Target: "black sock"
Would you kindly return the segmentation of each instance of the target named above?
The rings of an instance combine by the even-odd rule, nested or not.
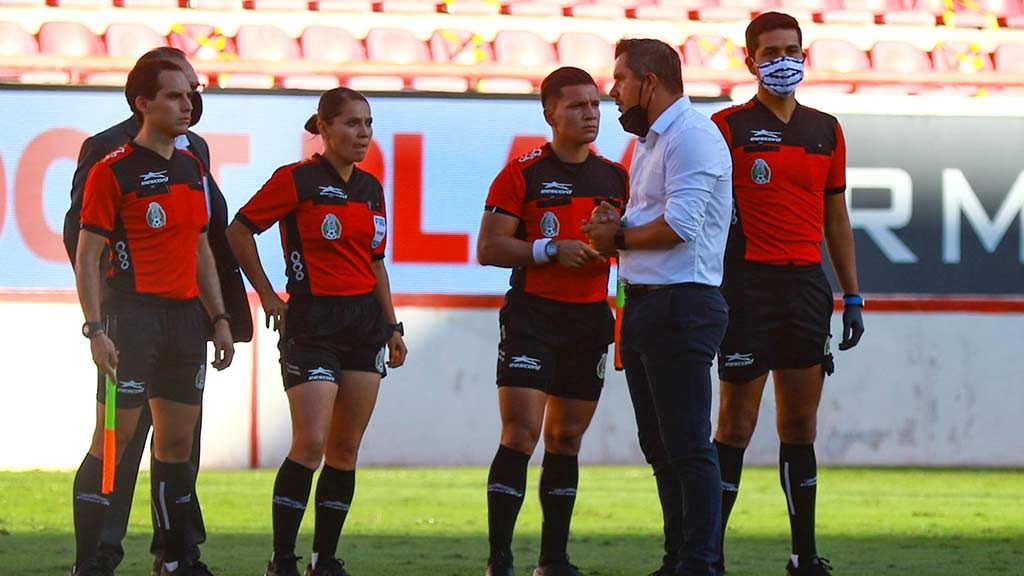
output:
[[[492,560],[502,557],[511,560],[511,543],[516,520],[522,504],[526,487],[527,469],[530,456],[507,447],[500,445],[490,467],[487,489],[490,555]]]
[[[813,444],[792,444],[782,443],[780,447],[780,480],[786,496],[791,526],[792,554],[796,554],[802,559],[809,559],[816,556],[815,529],[815,505],[817,478],[816,461]]]
[[[190,462],[174,463],[167,463],[152,459],[152,500],[157,512],[159,527],[162,533],[165,546],[162,559],[166,563],[179,562],[188,558],[188,541],[187,537],[188,525],[192,516],[195,481],[195,472]]]
[[[100,536],[106,511],[110,505],[108,497],[101,494],[102,474],[102,460],[87,453],[76,474],[73,486],[73,510],[76,546],[76,557],[75,562],[78,567],[96,557],[100,542]]]
[[[663,566],[674,566],[679,563],[684,542],[683,521],[683,494],[680,480],[674,467],[668,464],[653,467],[663,516],[664,547]]]
[[[539,484],[540,500],[543,515],[541,548],[539,565],[557,564],[567,559],[567,546],[572,515],[577,492],[579,472],[578,467],[578,457],[574,455],[562,455],[545,452]]]
[[[298,531],[309,499],[314,471],[307,468],[296,462],[286,458],[280,467],[276,477],[273,492],[272,516],[274,557],[277,558],[294,555]]]
[[[720,443],[715,441],[718,456],[721,476],[722,522],[720,537],[720,550],[722,550],[722,558],[719,563],[720,568],[724,561],[724,538],[728,520],[738,495],[742,471],[745,448],[736,447]]]
[[[355,484],[355,471],[336,469],[325,464],[318,479],[315,497],[316,506],[313,550],[318,559],[335,558],[337,546],[349,508],[353,499]]]

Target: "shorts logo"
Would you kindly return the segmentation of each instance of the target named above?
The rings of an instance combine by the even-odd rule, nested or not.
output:
[[[319,192],[320,196],[325,196],[335,198],[343,199],[347,199],[348,197],[344,190],[336,187],[330,186],[319,186]]]
[[[341,235],[341,225],[336,215],[332,213],[327,213],[321,227],[322,236],[328,240],[337,240]]]
[[[759,158],[755,160],[751,170],[751,178],[754,183],[761,185],[768,184],[771,180],[771,169],[764,159]]]
[[[547,238],[552,238],[558,236],[560,229],[560,223],[556,216],[553,212],[548,211],[543,214],[540,225],[543,236]]]
[[[751,353],[735,353],[726,355],[726,360],[723,367],[729,368],[748,366],[754,364],[754,355]]]
[[[130,380],[126,381],[119,381],[118,392],[125,394],[134,395],[145,393],[145,382]]]
[[[130,268],[130,262],[127,250],[126,242],[122,240],[117,242],[114,246],[116,257],[118,261],[118,266],[123,270]]]
[[[374,235],[371,244],[371,249],[375,249],[379,247],[383,241],[386,235],[386,220],[383,216],[373,215]]]
[[[782,142],[782,132],[760,129],[758,130],[751,130],[750,141],[762,143],[767,142],[778,143]]]
[[[335,376],[332,370],[322,367],[318,367],[308,371],[307,381],[335,381]]]
[[[167,221],[166,213],[160,204],[156,202],[150,202],[146,215],[147,222],[150,227],[154,229],[160,228],[166,225]]]
[[[600,358],[597,364],[596,369],[596,374],[598,379],[602,380],[605,378],[606,370],[607,351]]]
[[[541,370],[541,360],[524,355],[513,356],[508,366],[510,368],[516,368],[537,371]]]
[[[285,371],[289,374],[298,376],[302,373],[301,369],[297,366],[289,363],[285,363]]]
[[[541,155],[543,153],[541,149],[538,148],[520,157],[517,161],[521,163],[526,162]]]
[[[169,182],[169,178],[167,175],[167,170],[156,172],[150,172],[140,175],[140,186],[146,186],[165,183]]]
[[[383,373],[385,365],[385,357],[387,348],[386,345],[381,347],[377,354],[375,362],[375,367],[378,372]]]
[[[205,386],[206,368],[206,363],[199,364],[200,365],[195,378],[195,388],[198,390],[203,390]]]
[[[556,181],[542,183],[542,189],[540,190],[540,194],[551,195],[571,195],[573,192],[573,188],[572,184],[561,183]]]

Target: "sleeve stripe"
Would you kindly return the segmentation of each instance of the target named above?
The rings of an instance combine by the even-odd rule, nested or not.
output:
[[[842,184],[842,186],[827,188],[825,190],[825,195],[832,195],[842,193],[846,191],[846,186]]]
[[[373,254],[371,260],[373,261],[377,261],[382,260],[386,257],[385,256],[384,254]]]
[[[262,229],[240,212],[238,212],[234,219],[240,222],[250,229],[253,233],[258,234],[262,233],[266,229]]]
[[[512,212],[496,206],[492,205],[485,205],[485,212],[488,212],[501,214],[511,216],[516,218],[520,218],[519,215]]]
[[[113,231],[105,229],[95,225],[87,224],[82,224],[81,229],[97,234],[109,239],[113,236]]]

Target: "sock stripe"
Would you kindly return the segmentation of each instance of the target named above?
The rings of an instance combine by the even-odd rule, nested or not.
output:
[[[487,485],[487,491],[490,492],[505,494],[518,498],[524,498],[524,493],[515,489],[514,487],[499,483],[493,483]]]
[[[171,530],[171,525],[167,507],[165,493],[166,485],[166,481],[160,481],[158,490],[160,506],[164,517],[163,524],[165,530]]]
[[[795,516],[796,514],[792,496],[792,490],[790,478],[790,464],[788,461],[783,463],[784,491],[786,495],[789,512],[791,516]]]

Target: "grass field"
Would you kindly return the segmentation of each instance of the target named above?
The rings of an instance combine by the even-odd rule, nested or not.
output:
[[[872,575],[969,576],[1024,574],[1024,471],[983,471],[892,469],[826,469],[819,471],[819,552],[832,560],[837,576]],[[486,556],[485,469],[360,469],[355,500],[339,550],[354,576],[427,575],[482,575]],[[596,576],[643,576],[655,568],[660,559],[660,519],[653,479],[642,467],[585,467],[582,472],[569,553],[585,574]],[[1,472],[0,477],[0,576],[63,575],[74,557],[71,512],[71,472]],[[203,557],[219,576],[261,576],[271,547],[269,496],[275,471],[202,472],[199,489],[209,534]],[[788,522],[775,468],[748,468],[726,542],[730,576],[781,575],[789,553]],[[148,575],[149,501],[148,478],[140,480],[121,575]],[[538,470],[531,469],[529,496],[520,517],[515,546],[519,574],[529,574],[538,553],[540,513],[535,491]],[[299,541],[299,553],[308,557],[313,522],[308,514]]]

